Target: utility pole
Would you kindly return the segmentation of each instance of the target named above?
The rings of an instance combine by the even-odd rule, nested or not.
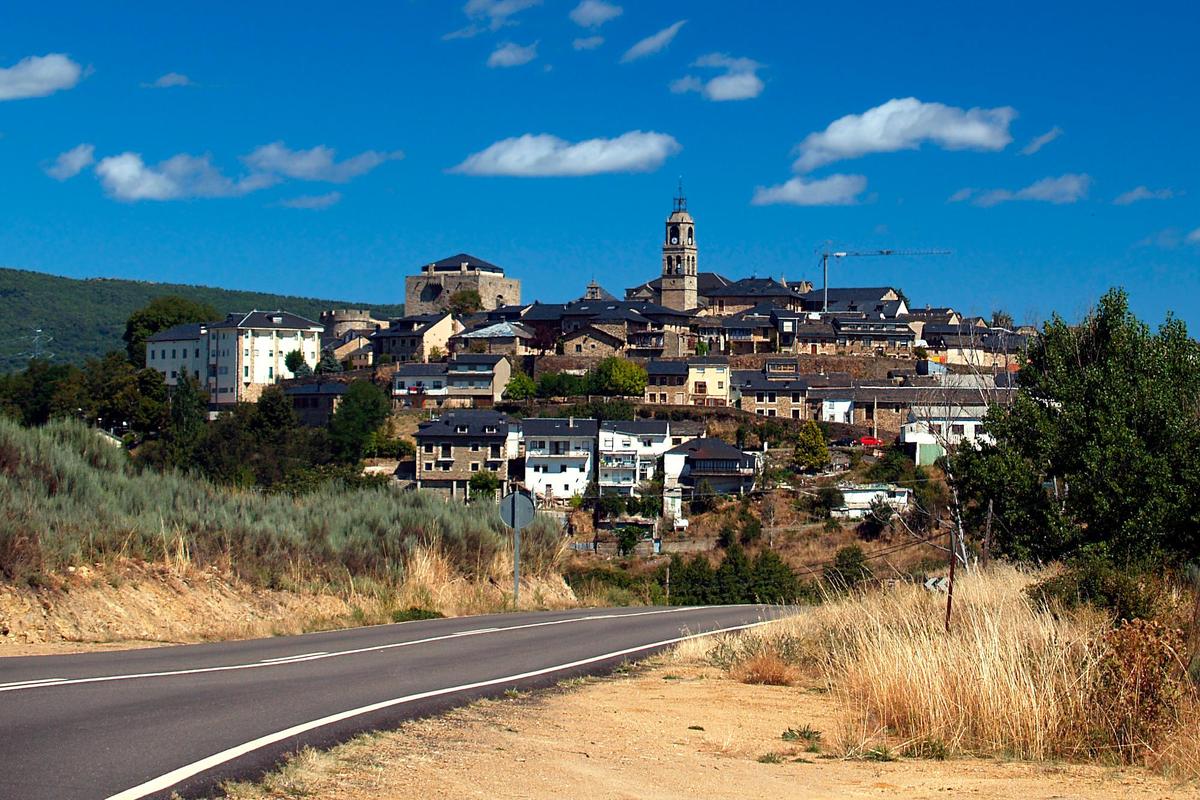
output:
[[[950,558],[949,577],[947,593],[947,598],[945,622],[945,632],[949,635],[951,628],[951,621],[955,574],[955,565],[958,558],[956,540],[956,528],[952,527],[950,533],[950,549],[951,553]]]
[[[914,250],[882,249],[871,251],[830,251],[826,250],[822,252],[823,286],[823,292],[822,313],[828,313],[828,266],[830,257],[837,259],[852,257],[899,256],[949,255],[951,251],[947,250]]]
[[[984,571],[988,568],[990,563],[991,535],[992,530],[993,508],[993,500],[989,498],[988,504],[982,555],[982,560]]]

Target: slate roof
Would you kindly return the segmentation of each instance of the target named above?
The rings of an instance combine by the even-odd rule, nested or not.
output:
[[[528,417],[522,420],[522,427],[523,435],[527,438],[533,436],[570,436],[593,437],[598,435],[599,423],[596,419],[586,418],[554,418]]]
[[[438,419],[420,423],[414,438],[432,438],[503,439],[507,437],[510,425],[514,422],[506,415],[492,410],[455,410],[446,413]],[[485,432],[486,426],[495,428],[495,432]],[[466,431],[459,431],[459,427],[465,427]]]
[[[300,330],[323,330],[323,325],[287,311],[264,311],[254,310],[247,313],[233,313],[228,315],[224,321],[217,323],[210,323],[209,328],[238,328]]]
[[[830,302],[839,301],[880,302],[890,292],[896,291],[893,287],[828,287],[828,295]],[[802,294],[803,298],[807,301],[821,302],[824,297],[824,289],[814,289]]]
[[[304,395],[308,396],[315,395],[326,395],[337,396],[344,395],[348,390],[348,384],[341,382],[334,381],[329,382],[297,384],[289,385],[284,388],[284,394],[289,396]]]
[[[694,356],[687,359],[688,366],[699,365],[703,366],[720,365],[729,365],[729,359],[724,356]]]
[[[720,287],[715,287],[706,294],[711,297],[769,297],[780,298],[789,297],[802,298],[802,293],[791,287],[786,285],[775,279],[769,278],[744,278]]]
[[[535,302],[522,314],[521,319],[525,321],[536,322],[543,321],[548,322],[561,320],[567,304],[548,304]]]
[[[772,379],[762,372],[757,370],[740,370],[732,372],[731,385],[744,391],[805,392],[808,388],[808,384],[801,378]]]
[[[639,420],[614,420],[602,422],[600,428],[605,431],[610,431],[635,435],[668,435],[670,424],[667,420],[647,419]]]
[[[511,338],[525,339],[533,337],[533,333],[525,326],[515,322],[504,321],[487,324],[475,329],[457,334],[455,338],[470,339]]]
[[[711,272],[697,272],[697,286],[698,294],[707,296],[713,291],[730,284],[730,280],[717,273]],[[627,295],[645,289],[661,290],[662,282],[662,277],[660,276],[650,281],[639,285],[627,290]]]
[[[466,253],[459,253],[432,263],[435,272],[456,272],[460,270],[460,265],[464,262],[468,264],[468,268],[486,272],[504,274],[503,268]]]
[[[412,377],[420,377],[441,375],[445,375],[448,371],[448,365],[444,362],[434,362],[428,363],[410,362],[406,362],[398,365],[394,373],[395,376]]]
[[[742,462],[753,461],[752,456],[718,438],[707,437],[695,439],[677,446],[667,451],[667,454],[684,455],[693,460],[737,460]]]
[[[192,340],[200,338],[204,334],[211,323],[183,323],[163,330],[148,337],[146,342],[173,341]]]
[[[440,312],[427,314],[405,316],[392,320],[388,328],[383,328],[368,335],[368,338],[390,338],[421,335],[427,329],[447,316],[450,312]]]
[[[448,362],[450,367],[456,364],[484,364],[493,366],[506,358],[504,355],[496,354],[483,354],[464,353],[457,354]]]
[[[651,359],[646,366],[648,375],[665,375],[686,376],[688,373],[688,362],[677,360]]]

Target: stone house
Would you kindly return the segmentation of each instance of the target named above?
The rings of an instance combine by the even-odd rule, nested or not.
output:
[[[533,330],[520,322],[506,321],[494,321],[485,323],[475,328],[457,333],[449,339],[449,349],[451,353],[480,353],[505,355],[514,358],[534,354],[534,350],[529,346],[534,337]]]
[[[284,394],[290,401],[302,425],[313,427],[324,427],[328,424],[349,387],[346,383],[338,381],[319,381],[315,382],[294,383],[283,388]]]
[[[437,491],[452,498],[470,499],[469,481],[473,475],[485,470],[497,474],[503,487],[509,480],[508,463],[511,420],[505,415],[491,410],[462,410],[448,411],[437,419],[421,423],[416,433],[416,485],[418,489]]]
[[[450,338],[461,331],[463,326],[447,311],[424,314],[415,314],[392,320],[389,327],[373,332],[370,337],[376,363],[388,359],[396,362],[429,361],[436,350],[443,355],[448,354]]]

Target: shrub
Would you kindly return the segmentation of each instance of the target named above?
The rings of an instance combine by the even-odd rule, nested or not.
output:
[[[641,531],[637,527],[628,526],[620,529],[617,534],[617,545],[619,555],[624,556],[632,555],[637,545],[642,539]]]
[[[840,590],[846,590],[873,579],[873,574],[867,562],[867,558],[862,548],[857,545],[851,545],[839,549],[836,553],[833,564],[827,567],[824,572],[824,580],[833,588]]]
[[[443,614],[436,611],[414,606],[406,609],[397,609],[392,612],[391,616],[392,622],[397,623],[402,622],[444,618]]]
[[[1074,561],[1061,573],[1031,586],[1027,592],[1041,607],[1069,610],[1084,604],[1091,605],[1111,613],[1116,620],[1153,619],[1163,614],[1165,604],[1164,591],[1159,582],[1149,575],[1138,575],[1117,567],[1101,557],[1095,556]]]

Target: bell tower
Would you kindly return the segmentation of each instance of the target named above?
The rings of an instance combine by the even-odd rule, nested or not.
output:
[[[673,211],[666,220],[662,262],[661,303],[665,307],[682,311],[694,309],[698,306],[697,287],[697,250],[694,220],[687,210],[686,198],[683,193],[682,179],[680,179],[678,193],[674,200]]]

